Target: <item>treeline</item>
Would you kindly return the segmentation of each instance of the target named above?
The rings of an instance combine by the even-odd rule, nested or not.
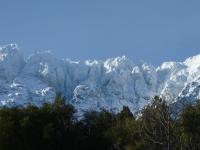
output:
[[[85,113],[84,117],[80,121],[73,117],[75,112],[74,108],[70,105],[66,105],[62,97],[61,96],[57,96],[53,104],[44,104],[43,107],[30,106],[22,108],[14,107],[16,108],[4,108],[0,109],[0,150],[200,150],[200,105],[199,101],[195,106],[190,105],[186,106],[180,114],[178,118],[173,117],[171,110],[159,97],[155,97],[153,103],[145,108],[141,113],[140,117],[136,118],[130,111],[128,107],[124,107],[120,113],[114,114],[105,110],[98,112],[93,111]]]

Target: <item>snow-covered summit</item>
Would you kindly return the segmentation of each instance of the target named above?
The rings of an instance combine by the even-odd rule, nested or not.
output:
[[[20,53],[17,45],[15,44],[9,44],[11,45],[7,45],[0,47],[0,78],[4,79],[5,80],[11,81],[12,80],[20,73],[22,69],[25,64],[24,58],[22,54]]]
[[[152,97],[156,95],[160,95],[170,103],[178,101],[183,101],[187,99],[193,101],[200,98],[200,55],[195,56],[187,59],[183,62],[165,62],[157,68],[147,63],[134,64],[131,60],[124,56],[97,61],[98,60],[74,61],[67,59],[59,59],[49,52],[38,52],[25,59],[16,44],[12,44],[0,47],[0,105],[26,105],[30,103],[40,105],[44,102],[47,101],[51,102],[54,98],[56,92],[60,92],[67,97],[67,102],[72,104],[80,113],[91,109],[98,110],[103,108],[115,111],[121,110],[124,105],[129,106],[133,112],[137,112],[150,102]]]

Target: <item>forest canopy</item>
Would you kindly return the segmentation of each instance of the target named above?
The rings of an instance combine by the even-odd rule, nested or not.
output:
[[[105,110],[99,112],[93,111],[89,111],[85,113],[83,118],[78,120],[74,117],[75,111],[72,105],[65,104],[64,98],[60,96],[56,96],[54,103],[50,104],[46,103],[42,107],[38,107],[30,105],[26,107],[4,107],[0,109],[0,150],[79,150],[196,150],[200,149],[200,104],[199,100],[195,105],[188,105],[182,110],[177,118],[172,117],[172,112],[166,102],[158,97],[155,97],[152,104],[143,109],[140,116],[136,118],[131,112],[128,107],[124,106],[122,111],[116,114]]]

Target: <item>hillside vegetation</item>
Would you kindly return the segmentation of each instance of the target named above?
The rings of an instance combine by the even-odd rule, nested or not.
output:
[[[103,110],[101,112],[91,111],[86,112],[82,118],[78,120],[74,117],[75,109],[70,105],[66,105],[64,100],[61,96],[57,96],[53,104],[45,104],[41,107],[32,106],[22,107],[24,108],[14,107],[10,108],[6,107],[0,109],[0,150],[196,150],[200,149],[200,102],[193,106],[189,105],[184,108],[177,118],[173,117],[170,109],[162,99],[155,97],[152,104],[146,107],[141,113],[140,117],[136,118],[131,112],[128,107],[124,107],[120,113],[116,114]]]

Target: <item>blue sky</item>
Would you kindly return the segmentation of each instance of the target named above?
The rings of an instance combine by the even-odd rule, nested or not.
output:
[[[0,43],[5,44],[15,42],[20,46],[26,55],[38,50],[50,50],[58,57],[64,58],[64,57],[76,60],[95,59],[101,59],[118,56],[125,55],[135,62],[142,60],[158,65],[163,61],[174,60],[180,61],[190,56],[200,53],[200,0],[188,0],[16,0],[0,0]]]

